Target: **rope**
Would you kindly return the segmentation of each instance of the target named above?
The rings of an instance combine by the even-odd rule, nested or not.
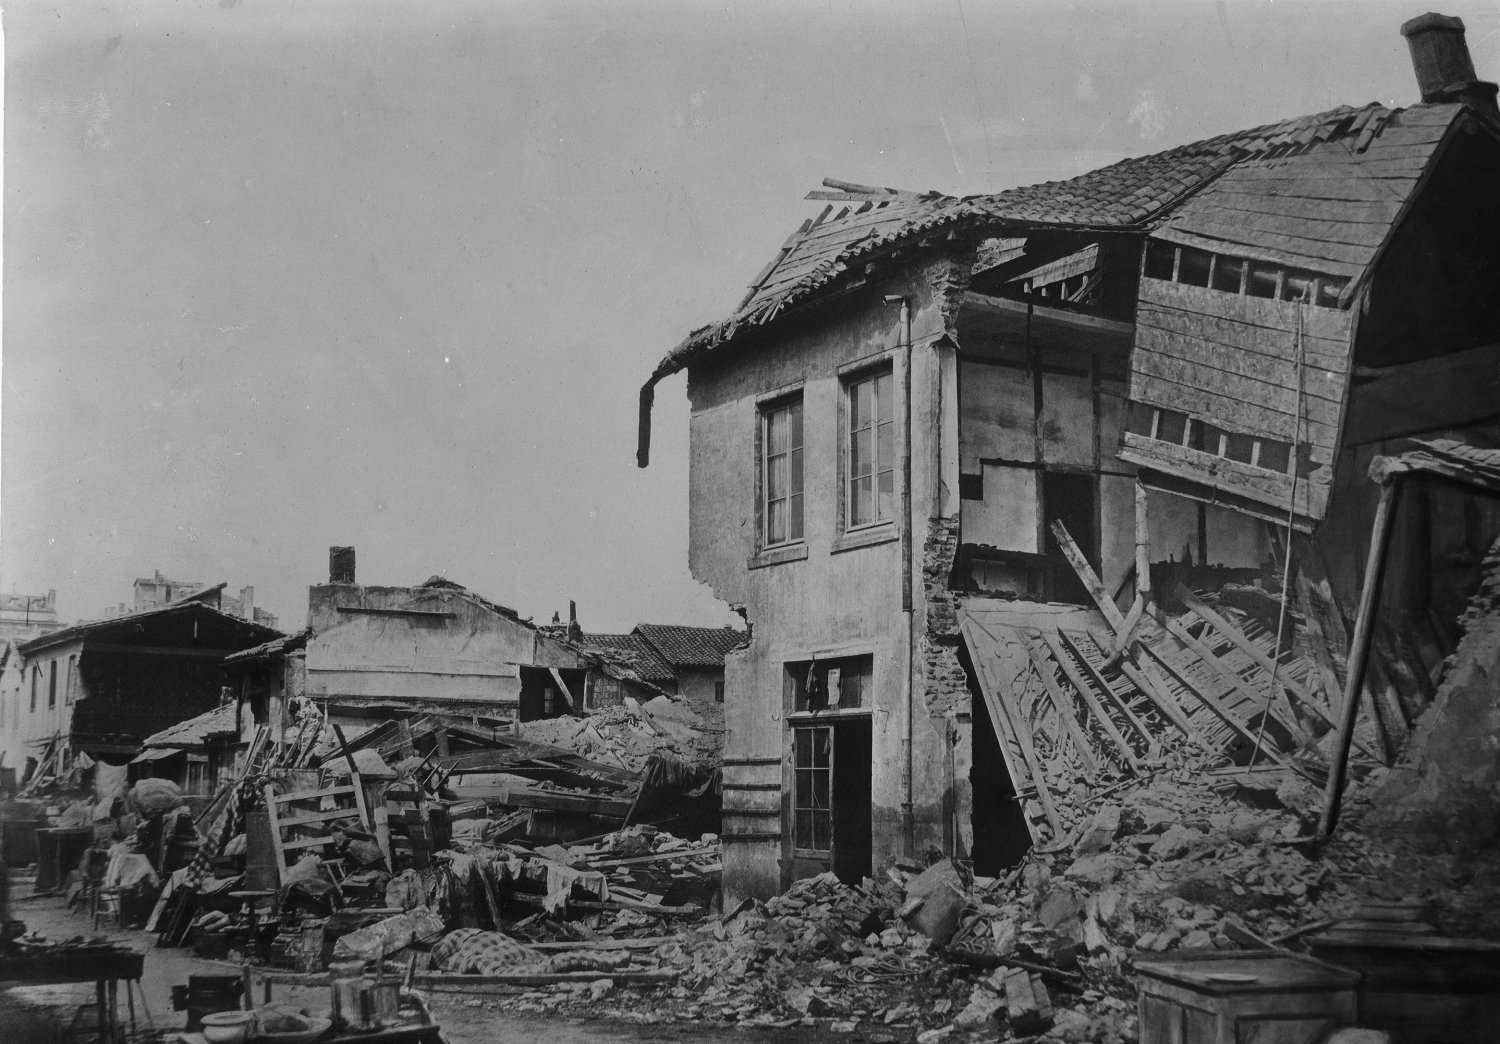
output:
[[[1297,303],[1295,329],[1296,383],[1295,419],[1291,453],[1291,487],[1288,504],[1281,596],[1275,640],[1274,654],[1267,695],[1250,761],[1247,767],[1253,769],[1261,751],[1266,724],[1276,697],[1281,661],[1282,639],[1286,622],[1290,583],[1293,527],[1298,476],[1300,472],[1300,452],[1302,439],[1304,374],[1303,310],[1308,294],[1312,291],[1310,286]]]

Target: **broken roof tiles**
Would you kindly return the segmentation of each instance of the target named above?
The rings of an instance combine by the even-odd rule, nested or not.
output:
[[[653,382],[684,367],[695,353],[725,344],[746,328],[765,325],[789,308],[846,275],[862,275],[862,263],[906,241],[933,234],[1000,235],[1029,226],[1141,230],[1210,185],[1217,186],[1228,174],[1306,156],[1306,163],[1278,167],[1289,179],[1383,180],[1393,199],[1403,201],[1463,105],[1425,104],[1398,111],[1373,103],[1360,107],[1347,106],[1214,137],[1142,157],[1129,158],[1070,179],[1020,187],[994,194],[959,198],[933,192],[917,193],[824,180],[832,192],[812,192],[808,198],[856,203],[833,214],[832,204],[797,229],[757,277],[732,317],[694,330],[664,358],[653,373]],[[1204,207],[1217,214],[1227,201],[1218,198],[1195,211],[1185,206],[1179,234],[1201,236],[1210,231],[1227,243],[1239,241],[1220,223],[1210,230],[1199,226]],[[1356,256],[1342,256],[1334,266],[1346,275],[1368,263],[1375,249],[1360,244]],[[1377,145],[1388,136],[1394,149],[1415,144],[1417,153],[1392,168]],[[1298,265],[1321,258],[1310,237],[1305,244],[1279,244]]]
[[[638,624],[634,632],[649,642],[661,657],[674,668],[694,667],[723,669],[726,654],[745,645],[747,640],[745,632],[727,628],[708,628],[672,625]]]

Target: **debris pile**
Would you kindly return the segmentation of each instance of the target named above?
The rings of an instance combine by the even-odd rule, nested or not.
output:
[[[717,764],[722,758],[722,743],[719,734],[708,730],[695,712],[687,704],[660,697],[643,704],[627,697],[621,706],[605,708],[586,717],[564,717],[527,722],[519,728],[519,734],[529,740],[573,751],[583,757],[602,762],[617,764],[628,771],[641,772],[652,755],[666,754],[690,764]]]

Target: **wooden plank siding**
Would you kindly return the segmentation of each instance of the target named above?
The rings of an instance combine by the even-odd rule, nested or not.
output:
[[[1267,505],[1284,515],[1292,490],[1291,476],[1274,473],[1193,449],[1162,442],[1126,431],[1119,456],[1122,460],[1209,488],[1219,488]],[[1330,483],[1316,477],[1312,480],[1298,478],[1295,513],[1303,518],[1320,519],[1326,508]],[[1318,472],[1319,477],[1329,476],[1329,468]]]
[[[1319,520],[1327,504],[1348,382],[1353,315],[1348,311],[1252,297],[1143,277],[1140,282],[1135,341],[1131,359],[1129,398],[1143,404],[1181,412],[1225,430],[1301,444],[1313,464],[1312,473],[1298,476],[1296,513]],[[1126,434],[1122,459],[1285,510],[1293,487],[1291,477],[1208,453],[1154,440],[1139,434]],[[1302,394],[1298,394],[1297,329],[1299,307],[1302,319]]]

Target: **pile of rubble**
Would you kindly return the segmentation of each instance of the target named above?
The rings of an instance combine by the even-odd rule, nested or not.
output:
[[[654,754],[667,754],[690,764],[716,764],[722,759],[722,737],[718,732],[708,729],[696,713],[685,703],[660,697],[643,704],[627,697],[623,705],[602,709],[587,717],[564,717],[527,722],[519,728],[519,734],[529,740],[569,750],[585,758],[619,765],[630,772],[639,772]]]
[[[511,1011],[607,1016],[648,1023],[683,1020],[720,1026],[810,1027],[858,1033],[869,1040],[1020,1039],[1127,1042],[1136,1036],[1135,957],[1164,951],[1302,949],[1328,927],[1397,907],[1435,917],[1432,926],[1478,936],[1500,930],[1500,861],[1492,853],[1477,862],[1374,845],[1354,832],[1319,847],[1311,837],[1321,795],[1306,781],[1278,769],[1261,781],[1224,773],[1207,761],[1182,758],[1137,778],[1072,832],[1066,844],[1033,852],[1002,878],[975,877],[947,860],[926,868],[896,864],[854,888],[828,874],[795,883],[787,892],[669,932],[674,920],[645,911],[591,928],[588,946],[631,937],[630,960],[573,981],[527,984],[485,1002]],[[1356,824],[1383,778],[1377,771],[1357,786],[1346,822]]]

